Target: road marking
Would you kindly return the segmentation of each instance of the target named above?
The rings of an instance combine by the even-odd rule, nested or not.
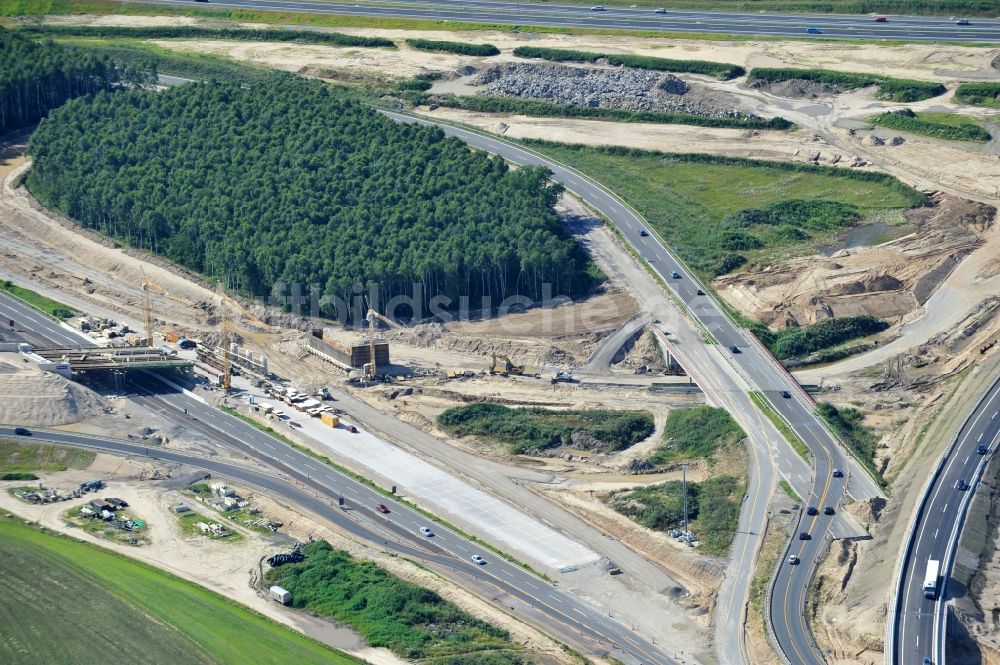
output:
[[[964,461],[963,464],[967,464],[969,460],[969,458],[971,457],[967,456]]]
[[[933,539],[937,539],[939,529],[935,529],[934,536],[933,534]]]
[[[942,511],[943,513],[947,511],[948,505],[949,504],[945,504],[945,505]]]
[[[530,582],[526,581],[525,580],[525,585],[530,587],[536,590],[536,592],[540,588]]]

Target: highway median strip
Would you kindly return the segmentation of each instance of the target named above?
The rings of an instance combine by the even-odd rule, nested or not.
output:
[[[808,446],[804,442],[775,410],[765,396],[759,391],[752,390],[747,393],[754,403],[768,418],[797,453],[806,461],[810,461]]]

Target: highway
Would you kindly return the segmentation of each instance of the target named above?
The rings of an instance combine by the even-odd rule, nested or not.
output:
[[[890,627],[892,634],[888,656],[890,665],[908,665],[919,663],[927,656],[936,665],[945,665],[945,613],[949,596],[948,583],[955,553],[968,508],[986,466],[1000,444],[1000,377],[992,385],[963,424],[952,445],[943,457],[931,479],[912,526],[897,582]],[[935,600],[925,598],[922,591],[927,562],[932,559],[941,561],[940,583],[941,590]],[[960,490],[955,487],[960,480],[968,483],[970,489]],[[978,454],[977,449],[981,445],[989,446],[988,454]]]
[[[809,534],[809,540],[793,540],[788,551],[802,559],[799,566],[780,566],[772,593],[771,612],[774,632],[781,648],[793,665],[823,663],[805,621],[805,594],[836,517],[822,514],[823,507],[829,506],[837,510],[849,489],[855,500],[881,496],[881,491],[873,480],[817,419],[812,400],[783,367],[749,334],[729,320],[711,297],[698,293],[707,292],[637,213],[598,183],[570,168],[528,149],[495,137],[421,117],[386,111],[387,116],[401,122],[415,122],[438,125],[448,136],[454,136],[475,147],[497,154],[516,164],[545,166],[553,173],[552,177],[605,216],[635,249],[660,275],[673,293],[712,336],[747,383],[762,393],[780,415],[799,435],[810,448],[814,473],[810,491],[802,496],[806,503],[821,509],[817,516],[800,515],[799,531]],[[843,471],[843,477],[833,477],[834,469]],[[765,503],[756,510],[767,510]]]
[[[929,41],[1000,42],[1000,21],[993,19],[969,19],[969,25],[957,25],[952,18],[938,17],[889,16],[886,23],[876,23],[871,16],[675,11],[655,13],[653,8],[608,6],[605,11],[593,11],[587,6],[493,0],[361,0],[352,3],[295,0],[209,0],[209,7],[270,11],[290,11],[319,14],[347,15],[447,21],[558,27],[745,35],[804,37],[806,28],[818,28],[822,34],[808,37]],[[144,0],[152,4],[206,6],[193,0]]]
[[[548,632],[599,655],[608,653],[625,662],[642,665],[684,663],[670,658],[643,637],[570,594],[398,502],[386,498],[383,494],[295,449],[243,421],[204,403],[201,399],[176,389],[152,375],[136,381],[138,393],[131,398],[141,405],[197,431],[230,448],[243,451],[322,494],[322,501],[309,496],[284,479],[218,461],[153,447],[140,446],[126,441],[51,431],[37,432],[35,437],[59,443],[96,447],[118,452],[189,464],[245,482],[287,498],[323,516],[342,516],[339,510],[331,508],[341,496],[360,511],[371,511],[371,518],[388,521],[386,526],[428,546],[431,552],[444,557],[447,565],[477,577],[523,603]],[[28,328],[32,336],[58,345],[91,346],[96,345],[18,300],[0,293],[0,320],[14,318],[20,328]],[[384,519],[373,510],[377,502],[387,505],[392,512]],[[468,560],[474,554],[481,554],[489,563],[477,567]],[[419,528],[428,525],[435,534],[431,539],[422,537]],[[13,427],[0,427],[0,435],[13,435]],[[383,542],[383,536],[375,536],[373,542]]]

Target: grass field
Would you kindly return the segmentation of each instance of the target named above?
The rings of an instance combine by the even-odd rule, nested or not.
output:
[[[662,464],[673,461],[700,459],[710,459],[715,452],[721,448],[735,444],[746,435],[725,410],[709,406],[698,407],[671,410],[668,415],[663,435],[664,445],[656,449],[650,459],[653,464]]]
[[[888,112],[873,116],[870,120],[873,124],[941,139],[978,142],[987,142],[992,138],[989,132],[968,117],[959,114],[934,112]]]
[[[480,663],[479,656],[492,653],[495,657],[511,649],[497,664],[518,665],[522,662],[505,631],[473,617],[436,593],[396,577],[372,562],[354,559],[346,552],[334,549],[324,541],[315,541],[303,547],[304,561],[269,569],[265,579],[290,591],[293,605],[348,624],[361,634],[370,645],[387,647],[403,658],[437,663],[439,658],[464,656],[469,663]]]
[[[746,480],[725,474],[700,482],[688,482],[688,518],[691,531],[697,535],[705,552],[725,556],[731,545],[738,525],[739,509],[746,487]],[[661,484],[611,492],[604,495],[601,499],[618,512],[653,530],[666,531],[671,528],[683,528],[683,486],[681,481],[668,481]]]
[[[16,285],[8,280],[0,282],[0,289],[24,301],[49,315],[62,319],[67,319],[73,316],[74,310],[71,308],[57,301],[48,298],[28,289]]]
[[[769,264],[778,260],[815,253],[820,245],[829,244],[844,228],[881,220],[891,223],[900,236],[909,231],[901,212],[924,201],[925,197],[892,178],[837,169],[696,155],[679,155],[622,149],[607,149],[542,142],[530,142],[533,148],[596,179],[632,205],[682,258],[706,280],[725,270],[724,261],[733,256],[744,257],[747,264]],[[800,216],[790,214],[792,221],[803,219],[799,226],[762,219],[762,223],[748,223],[745,219],[751,212],[763,212],[772,218],[780,205],[821,205],[834,210],[822,210],[814,226]]]
[[[0,597],[0,662],[26,665],[64,663],[103,665],[110,663],[192,665],[242,663],[342,665],[359,662],[296,633],[210,591],[130,559],[75,540],[30,527],[12,518],[0,518],[0,565],[6,587]]]
[[[84,469],[90,466],[95,456],[95,452],[63,446],[12,439],[0,438],[0,473],[17,472],[45,472],[64,471],[69,468]]]

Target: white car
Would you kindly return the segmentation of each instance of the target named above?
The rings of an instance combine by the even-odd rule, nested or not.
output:
[[[423,536],[427,537],[431,537],[434,535],[432,530],[430,528],[426,527],[420,527],[419,531]]]
[[[591,11],[605,11],[605,10],[604,6],[600,5],[596,5],[591,7]]]
[[[799,556],[793,554],[788,556],[788,564],[791,565],[798,565],[799,561]]]
[[[482,565],[486,564],[486,560],[482,556],[478,555],[472,555],[470,558],[472,562],[478,565]]]
[[[664,8],[658,8],[656,9],[655,9],[654,13],[661,14],[666,14],[667,10]]]

